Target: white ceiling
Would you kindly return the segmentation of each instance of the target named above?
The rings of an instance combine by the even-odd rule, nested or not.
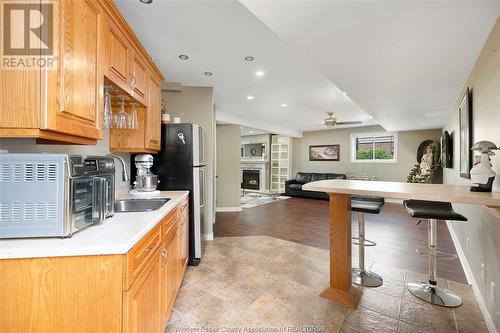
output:
[[[390,131],[435,128],[442,127],[487,37],[500,13],[500,1],[294,1],[258,1],[242,0],[244,5],[291,47],[309,61],[334,83],[342,87],[356,103],[373,116],[385,128]]]
[[[339,121],[364,121],[363,125],[376,124],[374,120],[311,64],[296,55],[286,44],[240,3],[236,1],[176,1],[154,0],[151,5],[146,5],[137,0],[116,1],[118,7],[168,80],[196,86],[213,86],[215,91],[216,119],[224,122],[240,124],[266,131],[301,137],[303,130],[321,128],[327,111],[334,111]],[[252,63],[242,60],[248,54],[256,58]],[[181,53],[191,57],[186,62],[177,58]],[[261,77],[254,76],[259,69],[266,74]],[[213,76],[204,76],[205,71],[214,72]],[[253,101],[247,101],[247,95],[255,96]],[[285,102],[287,107],[280,107]]]
[[[149,6],[137,0],[118,0],[117,5],[168,80],[196,86],[213,86],[215,91],[216,119],[223,122],[240,124],[270,132],[299,136],[306,130],[320,129],[327,111],[334,111],[339,121],[363,121],[362,126],[380,124],[389,131],[439,128],[443,126],[460,90],[492,27],[500,12],[500,2],[464,1],[253,1],[176,1],[156,0]],[[247,54],[256,58],[252,63],[242,60]],[[191,58],[184,62],[177,57],[184,53]],[[257,69],[266,72],[261,78],[254,75]],[[214,76],[204,76],[205,71],[213,72]],[[255,96],[253,101],[246,100],[247,95]]]

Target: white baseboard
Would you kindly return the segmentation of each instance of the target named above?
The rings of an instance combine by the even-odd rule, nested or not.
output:
[[[479,306],[481,312],[485,321],[485,323],[490,333],[499,333],[495,325],[487,308],[486,303],[478,287],[478,285],[475,279],[470,266],[456,234],[455,233],[449,221],[446,221],[447,225],[449,231],[465,274],[468,282],[471,286],[474,294]]]
[[[238,212],[242,211],[242,207],[241,206],[239,207],[216,207],[216,212]]]
[[[206,241],[212,241],[214,238],[214,234],[212,233],[208,234],[201,234],[203,240]]]

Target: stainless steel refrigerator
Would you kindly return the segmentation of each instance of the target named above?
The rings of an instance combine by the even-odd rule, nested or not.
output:
[[[154,161],[152,169],[153,173],[159,176],[158,190],[189,190],[189,215],[190,219],[189,224],[189,236],[190,240],[189,249],[189,264],[194,266],[200,263],[202,251],[201,248],[201,227],[203,222],[206,217],[205,209],[206,203],[205,138],[203,128],[196,124],[184,123],[180,124],[174,124],[162,125],[161,134],[161,150],[158,154],[154,155]]]

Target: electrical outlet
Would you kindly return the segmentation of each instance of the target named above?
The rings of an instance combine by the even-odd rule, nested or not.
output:
[[[494,302],[495,304],[495,283],[491,281],[490,284],[490,298],[493,304]]]
[[[481,263],[481,278],[484,283],[486,283],[486,267],[484,263]]]
[[[467,251],[470,247],[470,238],[466,238],[466,249]]]

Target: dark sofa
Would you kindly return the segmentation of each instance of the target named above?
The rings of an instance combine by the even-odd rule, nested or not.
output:
[[[329,198],[328,194],[323,192],[307,191],[302,190],[303,185],[310,182],[317,181],[332,179],[346,179],[346,174],[328,173],[312,173],[298,172],[295,179],[289,180],[285,182],[285,195],[290,196],[304,197],[308,198],[323,199],[328,200]]]

